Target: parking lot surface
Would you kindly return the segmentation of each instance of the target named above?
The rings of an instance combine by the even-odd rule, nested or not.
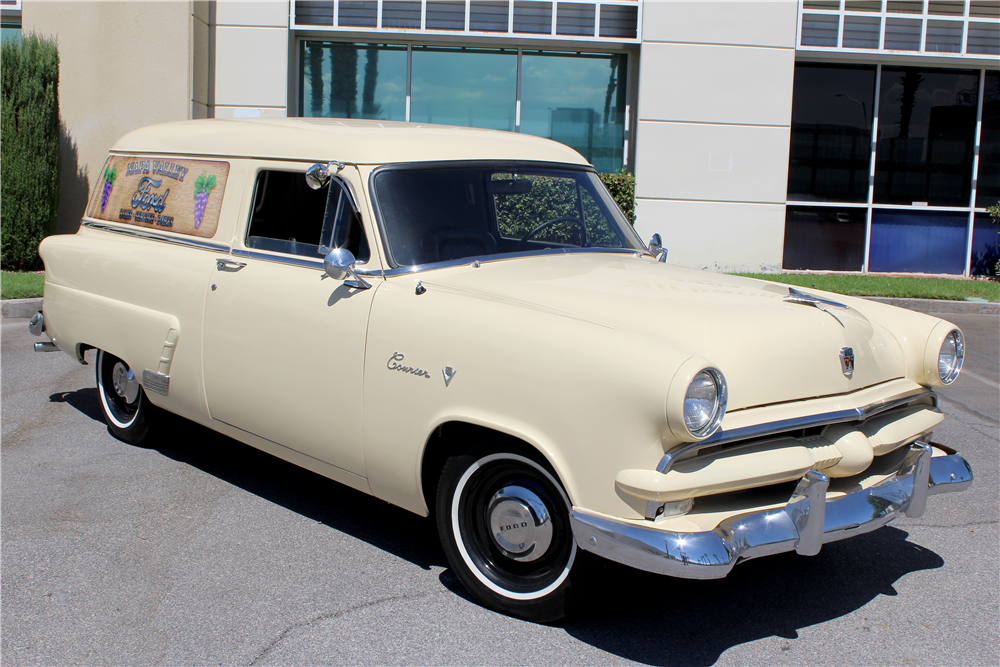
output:
[[[818,556],[781,555],[740,564],[725,580],[706,582],[667,579],[608,563],[596,568],[575,617],[557,626],[533,625],[493,613],[472,602],[447,567],[433,523],[185,421],[172,419],[148,448],[131,447],[110,437],[102,418],[91,365],[82,367],[65,354],[34,354],[25,319],[2,320],[2,661],[4,665],[195,665],[380,664],[585,665],[1000,665],[997,613],[1000,416],[1000,316],[947,315],[967,336],[966,373],[939,395],[947,418],[934,439],[953,446],[971,462],[977,480],[968,492],[930,497],[924,517],[899,520],[873,533],[825,546]]]

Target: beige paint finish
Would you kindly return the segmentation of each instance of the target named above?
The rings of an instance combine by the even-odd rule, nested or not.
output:
[[[712,364],[727,377],[730,399],[723,430],[859,407],[933,385],[930,350],[952,326],[932,317],[837,295],[824,295],[848,307],[822,309],[785,302],[787,286],[678,268],[639,253],[585,253],[502,258],[399,275],[369,275],[373,289],[356,291],[323,276],[319,266],[294,266],[278,253],[228,256],[228,248],[242,250],[255,176],[262,167],[303,170],[314,160],[340,159],[350,163],[342,174],[357,195],[373,256],[365,269],[376,274],[385,267],[368,187],[374,165],[418,160],[509,159],[581,163],[578,154],[547,140],[487,131],[381,123],[280,120],[271,122],[195,121],[146,129],[122,138],[116,152],[228,161],[231,165],[213,250],[172,244],[190,239],[165,232],[159,241],[85,227],[77,235],[49,238],[41,247],[47,270],[45,313],[48,332],[72,355],[80,344],[106,349],[138,371],[159,368],[166,344],[177,336],[168,397],[148,393],[154,403],[233,437],[418,513],[427,513],[421,470],[425,448],[439,427],[457,422],[488,429],[468,446],[513,438],[548,460],[575,506],[625,519],[642,519],[641,507],[621,495],[615,479],[621,471],[638,470],[658,494],[655,467],[665,452],[690,439],[676,422],[686,384],[675,376],[695,364]],[[906,414],[900,420],[871,424],[869,453],[907,443],[937,425],[935,420]],[[766,452],[755,458],[750,477],[783,478],[803,468]],[[701,476],[698,489],[732,488],[735,467],[721,456],[719,465]],[[858,367],[850,378],[843,374],[837,354],[842,346],[854,347]],[[246,262],[239,270],[219,270],[216,259]],[[705,518],[657,521],[656,527],[692,524]],[[830,434],[831,444],[856,447],[840,434]],[[283,147],[287,154],[281,162],[265,160]],[[822,466],[846,465],[822,456]],[[443,369],[455,371],[448,384]],[[746,506],[716,512],[748,511]]]

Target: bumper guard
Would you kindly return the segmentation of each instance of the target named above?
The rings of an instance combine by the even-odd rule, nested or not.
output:
[[[874,486],[825,501],[829,478],[811,470],[799,482],[788,503],[782,508],[740,515],[728,519],[711,531],[688,533],[670,532],[615,519],[576,508],[572,511],[571,524],[578,547],[614,561],[643,570],[680,578],[712,579],[725,577],[737,562],[753,558],[791,551],[806,555],[817,555],[824,544],[875,530],[902,514],[914,518],[923,515],[928,495],[966,490],[974,480],[971,468],[964,458],[956,454],[933,458],[931,446],[916,441],[895,474]]]

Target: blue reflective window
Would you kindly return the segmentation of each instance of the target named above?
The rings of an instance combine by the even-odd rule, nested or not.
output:
[[[480,49],[413,46],[412,51],[411,100],[411,121],[455,125],[514,131],[515,122],[517,62],[517,51],[508,49]]]
[[[792,270],[859,271],[863,269],[867,209],[858,207],[823,207],[787,206],[782,268]]]
[[[304,41],[302,45],[300,92],[300,113],[304,116],[351,118],[364,118],[401,121],[405,120],[407,50],[404,45],[352,44],[312,41]]]
[[[601,172],[619,171],[623,164],[627,69],[627,56],[616,54],[573,54],[524,51],[522,57],[521,107],[520,131],[553,139],[570,146],[579,152]]]
[[[1000,224],[993,223],[988,213],[978,213],[975,215],[970,270],[971,275],[997,275],[995,269],[1000,256]]]
[[[891,272],[945,274],[960,274],[964,273],[967,248],[967,229],[969,214],[965,212],[914,210],[873,210],[872,215],[870,246],[869,270],[873,272]]]

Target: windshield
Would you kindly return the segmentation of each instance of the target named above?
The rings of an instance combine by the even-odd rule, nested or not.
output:
[[[374,189],[388,251],[394,266],[401,267],[530,251],[602,248],[641,250],[645,248],[595,174],[588,171],[551,168],[515,168],[492,165],[487,167],[391,168],[376,173]]]

